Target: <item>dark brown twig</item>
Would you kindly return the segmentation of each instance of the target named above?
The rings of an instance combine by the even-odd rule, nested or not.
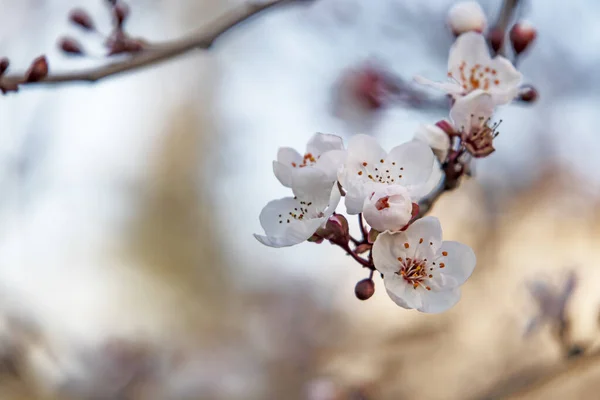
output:
[[[296,2],[301,0],[273,0],[259,4],[246,4],[225,14],[200,30],[180,39],[151,46],[130,56],[124,60],[98,67],[75,72],[51,73],[37,81],[27,81],[26,76],[21,74],[6,75],[0,79],[0,87],[10,88],[25,85],[42,84],[47,85],[74,82],[88,82],[93,83],[105,78],[118,75],[127,72],[142,69],[187,53],[197,49],[209,49],[220,36],[260,13],[273,7]]]
[[[504,0],[501,7],[496,24],[495,23],[494,29],[496,29],[505,36],[509,25],[519,4],[520,0]],[[505,44],[506,40],[503,40],[502,44],[499,49],[497,53],[500,55],[505,55]]]

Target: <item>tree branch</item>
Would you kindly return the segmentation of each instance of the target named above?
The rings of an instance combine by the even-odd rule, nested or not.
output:
[[[102,66],[81,71],[50,74],[39,80],[32,82],[28,82],[25,74],[6,75],[0,78],[0,87],[10,88],[25,85],[48,85],[72,82],[88,82],[93,83],[105,78],[148,67],[184,54],[196,49],[209,49],[219,37],[258,14],[268,9],[295,2],[299,2],[302,0],[273,0],[258,4],[246,4],[236,9],[230,11],[214,21],[204,28],[183,38],[160,44],[153,44],[132,55],[127,59]]]

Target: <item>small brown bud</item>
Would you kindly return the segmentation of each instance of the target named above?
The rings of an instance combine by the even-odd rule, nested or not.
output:
[[[40,56],[33,61],[28,71],[26,72],[25,79],[26,82],[36,82],[41,80],[45,78],[48,74],[49,67],[45,56]]]
[[[9,62],[8,58],[0,58],[0,76],[4,74],[7,70],[9,66],[10,62]]]
[[[535,39],[537,35],[536,29],[531,25],[525,22],[519,22],[514,25],[510,31],[509,35],[514,51],[518,55],[526,50],[529,46]]]
[[[498,53],[501,50],[504,43],[505,32],[501,29],[497,27],[495,27],[490,30],[488,34],[488,39],[490,46],[494,53]]]
[[[71,11],[69,16],[69,20],[75,24],[87,30],[93,31],[96,28],[92,19],[86,11],[82,9],[75,9]]]
[[[80,44],[75,39],[67,37],[60,39],[59,44],[60,49],[64,52],[68,54],[75,55],[83,55],[84,53],[82,48]]]
[[[538,91],[532,86],[530,85],[524,85],[519,89],[519,93],[517,99],[524,102],[528,103],[532,103],[536,101],[538,99],[539,95]]]
[[[117,2],[113,9],[116,22],[118,27],[121,27],[129,15],[130,14],[130,10],[128,5],[124,3],[121,2]]]
[[[368,299],[372,297],[375,291],[374,281],[369,278],[360,281],[356,284],[355,289],[355,294],[358,299],[363,301]]]

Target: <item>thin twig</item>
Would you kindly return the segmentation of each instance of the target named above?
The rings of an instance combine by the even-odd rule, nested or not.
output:
[[[360,213],[359,212],[358,217],[359,226],[362,237],[363,242],[366,242],[368,238],[368,234],[365,227],[362,213]]]
[[[495,27],[496,28],[505,35],[507,31],[509,25],[513,17],[515,11],[519,4],[520,0],[504,0],[501,7]],[[504,40],[498,52],[499,55],[505,55],[505,44],[506,40]]]
[[[81,71],[49,74],[41,80],[33,82],[26,82],[25,74],[7,75],[0,79],[0,86],[9,87],[17,85],[37,85],[42,84],[47,85],[74,82],[88,82],[93,83],[105,78],[118,75],[127,72],[142,69],[187,53],[196,49],[209,49],[220,36],[265,10],[282,5],[302,1],[300,0],[273,0],[262,3],[249,3],[230,11],[198,31],[180,39],[154,45],[135,54],[124,60],[95,68],[87,69]]]

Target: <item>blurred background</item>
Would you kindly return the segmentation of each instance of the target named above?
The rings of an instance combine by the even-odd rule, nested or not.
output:
[[[431,212],[442,220],[445,238],[472,245],[479,260],[474,275],[463,288],[463,299],[452,311],[439,315],[426,315],[396,307],[376,280],[376,295],[365,303],[354,298],[354,284],[368,275],[336,247],[306,243],[287,249],[264,248],[251,235],[262,231],[257,217],[266,202],[289,194],[273,177],[271,163],[281,145],[302,150],[313,132],[335,133],[346,139],[357,132],[373,134],[388,149],[412,137],[420,123],[432,123],[447,116],[446,103],[433,92],[413,92],[409,83],[415,73],[442,80],[453,37],[444,22],[451,0],[320,0],[267,12],[222,37],[210,52],[190,54],[159,66],[90,85],[74,84],[57,87],[30,87],[0,99],[0,399],[305,399],[309,400],[374,399],[597,399],[600,382],[599,332],[600,272],[595,256],[600,254],[600,141],[597,136],[600,84],[596,71],[600,62],[600,3],[587,0],[524,1],[516,13],[539,29],[536,43],[520,61],[519,69],[541,95],[535,104],[513,104],[500,109],[495,118],[503,120],[494,155],[476,162],[474,177],[441,198]],[[0,55],[10,57],[14,71],[25,69],[34,57],[47,53],[52,70],[75,70],[103,62],[99,59],[66,58],[55,46],[58,36],[78,33],[66,20],[72,7],[85,7],[105,32],[111,28],[103,0],[0,0]],[[177,38],[241,3],[233,0],[130,0],[129,32],[157,42]],[[371,65],[393,76],[407,91],[378,107],[360,105],[346,90],[347,78]],[[501,0],[480,1],[492,24],[501,8]],[[90,33],[78,37],[97,55],[98,37]]]

